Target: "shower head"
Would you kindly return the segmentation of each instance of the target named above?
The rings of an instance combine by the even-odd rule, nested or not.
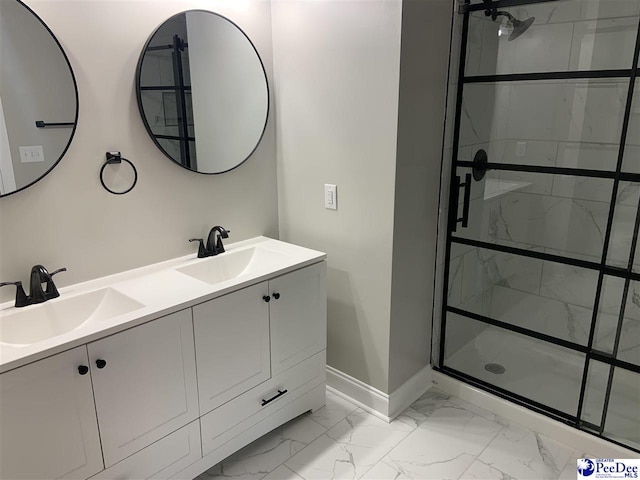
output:
[[[513,30],[508,39],[508,41],[512,41],[522,35],[535,21],[535,17],[531,17],[523,21],[518,20],[514,18],[511,21],[513,26]]]
[[[511,33],[508,38],[508,42],[514,40],[522,35],[535,21],[535,17],[531,17],[523,21],[519,20],[514,17],[509,12],[503,11],[498,11],[494,8],[492,9],[487,9],[485,12],[485,16],[491,16],[492,20],[496,20],[498,16],[502,16],[506,17],[508,22],[511,24],[513,29]]]

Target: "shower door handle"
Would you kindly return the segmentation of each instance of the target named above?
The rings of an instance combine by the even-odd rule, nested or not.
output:
[[[449,210],[453,213],[451,219],[453,233],[457,230],[457,224],[461,223],[463,228],[467,228],[468,224],[470,204],[472,174],[465,174],[465,183],[461,183],[461,179],[460,176],[456,176],[454,182],[453,199],[453,203]],[[458,218],[457,216],[460,187],[465,187],[463,206],[463,212],[462,217]]]

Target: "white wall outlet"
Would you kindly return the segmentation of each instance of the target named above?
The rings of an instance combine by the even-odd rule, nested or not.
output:
[[[40,145],[36,146],[20,146],[19,149],[21,161],[23,163],[44,162],[44,158],[43,147]]]
[[[516,156],[519,157],[524,157],[526,152],[526,142],[517,142],[516,145]]]
[[[336,185],[328,184],[324,184],[324,197],[325,201],[324,201],[326,209],[330,209],[337,210],[337,189]]]

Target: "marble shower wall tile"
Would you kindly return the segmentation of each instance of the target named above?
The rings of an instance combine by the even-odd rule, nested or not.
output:
[[[358,409],[349,415],[285,463],[286,466],[306,480],[316,479],[325,480],[330,478],[353,479],[359,478],[372,467],[390,450],[409,434],[413,431],[412,427],[402,422],[395,421],[388,423],[373,416],[362,410]]]
[[[640,375],[631,371],[620,368],[616,368],[614,374],[610,398],[604,427],[604,435],[610,438],[624,441],[628,444],[636,448],[640,447],[640,415],[638,415],[640,402]]]
[[[532,16],[536,16],[536,23],[544,24],[549,23],[570,23],[578,21],[590,20],[594,20],[602,18],[611,18],[636,16],[640,14],[640,0],[562,0],[557,2],[532,4],[515,7],[509,11],[518,18],[526,18]]]
[[[598,279],[598,273],[593,270],[589,270],[578,267],[551,262],[545,262],[543,266],[540,290],[540,295],[550,298],[559,300],[568,304],[580,306],[590,309],[593,308]]]
[[[529,293],[499,286],[494,286],[493,291],[493,298],[491,306],[491,317],[504,322],[546,334],[551,336],[583,345],[587,345],[592,318],[592,310],[590,309]]]
[[[538,247],[552,248],[570,256],[574,254],[597,256],[602,253],[609,211],[609,207],[606,203],[549,196],[534,195],[518,192],[510,192],[492,205],[492,220],[495,219],[494,230],[499,241],[511,241]]]
[[[503,84],[466,84],[464,90],[461,118],[459,146],[473,145],[506,138],[507,128],[507,117],[505,113],[505,105],[509,105],[509,98],[511,91],[511,86]]]
[[[596,201],[608,204],[611,202],[611,198],[613,186],[613,180],[609,179],[582,177],[559,175],[552,175],[553,182],[552,195],[556,197],[560,197],[579,200],[587,200]]]
[[[479,74],[486,75],[532,72],[566,71],[571,50],[572,36],[572,29],[563,24],[540,24],[535,22],[516,42],[508,40],[508,35],[498,36],[498,32],[501,25],[500,21],[490,23],[486,22],[483,30],[482,45],[479,66]],[[478,14],[484,15],[483,11]]]
[[[558,142],[557,167],[615,171],[617,163],[619,148],[619,138],[615,143],[590,143],[568,142]]]
[[[576,22],[573,28],[573,37],[571,43],[571,53],[569,64],[570,70],[625,69],[630,68],[632,64],[633,54],[637,32],[638,20],[637,14],[635,17],[626,17],[594,20],[590,21]]]
[[[556,81],[514,82],[510,87],[509,101],[506,112],[500,111],[496,116],[501,117],[506,116],[507,127],[506,138],[558,141],[568,141],[610,143],[619,142],[622,123],[629,81],[605,80],[580,81]]]
[[[626,268],[629,261],[629,257],[632,245],[634,241],[634,232],[636,216],[638,211],[640,192],[640,184],[636,183],[621,182],[616,201],[614,216],[607,260],[608,264]]]
[[[482,462],[517,479],[533,479],[537,480],[546,479],[555,480],[564,469],[573,452],[570,448],[553,440],[514,424],[502,430],[478,458]]]

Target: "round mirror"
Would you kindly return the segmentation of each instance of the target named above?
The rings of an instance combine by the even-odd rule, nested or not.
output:
[[[68,59],[57,39],[41,19],[24,4],[16,0],[0,0],[0,197],[25,189],[42,178],[52,170],[67,151],[75,132],[78,114],[78,97],[76,81]]]
[[[151,36],[141,53],[136,74],[138,103],[143,121],[152,139],[165,155],[182,166],[198,173],[217,174],[231,170],[245,161],[257,147],[266,127],[269,105],[268,84],[263,64],[253,44],[242,30],[227,18],[208,11],[192,10],[175,15],[162,24]]]

